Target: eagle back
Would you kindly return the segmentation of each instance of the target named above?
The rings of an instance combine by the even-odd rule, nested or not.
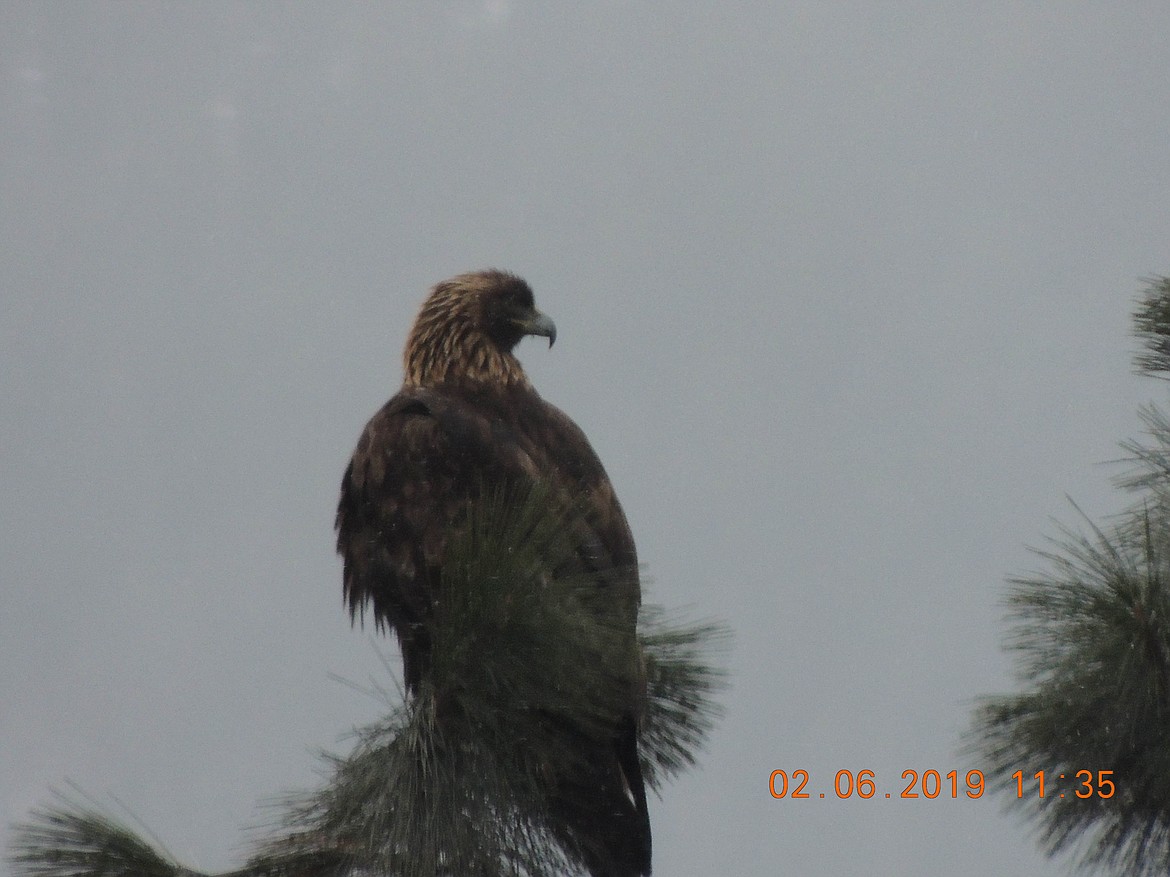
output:
[[[580,529],[578,552],[584,562],[616,586],[634,621],[639,600],[636,553],[629,526],[599,459],[576,423],[527,387],[493,392],[456,387],[403,389],[368,422],[344,476],[337,516],[338,550],[344,561],[344,595],[352,617],[363,617],[369,603],[376,625],[394,627],[405,649],[412,630],[421,632],[435,592],[446,539],[481,489],[542,481],[563,503],[580,503],[588,524]]]

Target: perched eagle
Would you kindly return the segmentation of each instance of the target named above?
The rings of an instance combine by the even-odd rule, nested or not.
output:
[[[547,337],[551,348],[557,334],[553,321],[535,308],[532,290],[520,277],[491,270],[458,276],[436,285],[423,303],[405,345],[402,389],[367,423],[344,476],[337,515],[338,551],[344,559],[344,596],[353,617],[363,616],[368,606],[377,625],[393,627],[401,647],[407,692],[414,693],[427,676],[432,647],[428,624],[436,596],[446,542],[484,489],[540,486],[555,504],[584,508],[588,524],[576,538],[581,565],[597,572],[597,582],[620,613],[633,650],[640,594],[635,547],[630,528],[605,471],[583,432],[570,418],[537,394],[512,350],[526,334]],[[568,826],[569,839],[594,877],[639,877],[650,874],[651,838],[644,783],[639,762],[637,731],[640,695],[631,684],[629,706],[609,737],[582,754],[591,766],[587,789],[579,780],[572,795],[561,795],[559,818]]]

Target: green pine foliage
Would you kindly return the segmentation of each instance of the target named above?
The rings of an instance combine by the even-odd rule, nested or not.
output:
[[[179,877],[184,870],[167,855],[159,852],[132,828],[74,799],[59,795],[57,804],[33,811],[30,821],[19,828],[10,851],[10,860],[16,873],[30,877]]]
[[[1095,529],[1092,538],[1068,533],[1045,556],[1051,571],[1032,577],[1013,580],[1009,594],[1011,632],[1009,642],[1025,692],[986,699],[977,712],[976,727],[988,777],[1037,824],[1042,843],[1050,853],[1076,849],[1087,863],[1115,865],[1125,874],[1164,872],[1170,858],[1170,738],[1167,653],[1170,648],[1170,594],[1166,547],[1158,545],[1152,528],[1123,525],[1108,534]],[[1034,788],[1033,773],[1043,769],[1052,788],[1062,774],[1064,798],[1051,793],[1041,800]],[[1087,791],[1076,774],[1088,770],[1092,788],[1109,791],[1098,771],[1107,771],[1116,789],[1110,798],[1096,792],[1082,799],[1075,793]],[[1022,797],[1012,774],[1022,770],[1026,788]]]
[[[640,734],[640,749],[644,779],[651,790],[660,791],[667,781],[696,765],[698,754],[721,711],[715,699],[726,682],[724,674],[710,664],[711,654],[724,651],[730,645],[730,632],[722,623],[710,621],[693,624],[669,620],[659,606],[643,606],[639,624],[639,637],[646,668],[647,704]]]
[[[1135,332],[1142,341],[1144,350],[1135,358],[1139,373],[1166,378],[1170,372],[1170,277],[1149,278],[1135,313]]]
[[[1051,854],[1068,852],[1083,865],[1129,875],[1164,874],[1170,869],[1170,502],[1170,422],[1154,405],[1142,411],[1150,438],[1123,444],[1132,467],[1118,482],[1136,495],[1138,501],[1107,530],[1088,523],[1088,536],[1064,528],[1049,550],[1037,552],[1047,563],[1047,571],[1010,581],[1007,648],[1014,656],[1021,693],[983,698],[976,712],[969,748],[986,759],[988,780],[1035,825],[1042,845]],[[1144,374],[1170,371],[1170,279],[1151,280],[1134,318],[1146,348],[1137,363]],[[1067,780],[1041,800],[1036,792],[1033,774],[1043,769],[1051,785],[1063,774]],[[1019,770],[1026,785],[1023,796],[1012,774]]]
[[[281,799],[274,828],[235,877],[332,877],[338,875],[540,877],[578,873],[579,865],[550,820],[549,795],[557,780],[583,769],[574,741],[585,738],[607,739],[634,692],[645,686],[641,753],[647,784],[654,789],[691,765],[719,713],[715,698],[725,679],[710,663],[710,654],[726,645],[727,632],[720,624],[669,624],[658,607],[643,607],[636,641],[629,633],[635,607],[614,605],[594,574],[581,571],[574,552],[583,519],[577,509],[556,510],[540,487],[519,494],[495,492],[474,508],[445,553],[441,592],[431,625],[433,662],[418,692],[408,700],[388,699],[386,716],[356,733],[356,744],[348,756],[327,758],[327,778],[320,788]],[[37,812],[17,831],[11,857],[17,877],[198,877],[138,838],[133,831],[86,807],[69,802]]]

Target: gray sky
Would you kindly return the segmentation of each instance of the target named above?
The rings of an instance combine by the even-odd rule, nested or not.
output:
[[[1066,493],[1097,517],[1122,506],[1109,481],[1117,441],[1140,430],[1135,408],[1165,388],[1132,376],[1129,313],[1141,276],[1170,272],[1168,7],[1165,3],[557,3],[481,0],[358,5],[80,4],[10,1],[0,5],[0,581],[0,820],[15,821],[66,780],[136,813],[184,862],[211,869],[238,863],[263,798],[316,782],[317,749],[345,750],[344,733],[379,713],[379,703],[330,678],[384,679],[372,632],[350,630],[330,531],[339,478],[364,420],[397,389],[404,332],[429,285],[459,271],[495,265],[524,275],[560,331],[553,351],[528,342],[519,351],[537,387],[590,435],[626,506],[657,602],[727,619],[736,635],[727,712],[701,767],[652,801],[657,874],[1062,875],[996,801],[773,801],[766,786],[771,769],[808,769],[814,791],[828,790],[837,769],[875,770],[881,791],[897,790],[901,771],[981,767],[956,752],[973,697],[1011,685],[999,627],[1004,576],[1040,568],[1026,550],[1054,531],[1049,516],[1074,521]]]

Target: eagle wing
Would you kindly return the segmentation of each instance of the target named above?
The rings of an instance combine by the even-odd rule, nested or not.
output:
[[[597,543],[592,548],[600,555],[593,570],[602,575],[604,583],[610,586],[613,598],[622,601],[631,630],[635,629],[641,596],[636,549],[631,529],[603,465],[580,427],[557,407],[540,400],[540,408],[523,431],[547,461],[545,471],[553,472],[562,496],[583,500],[591,534]]]
[[[410,692],[416,689],[424,669],[430,645],[426,623],[437,584],[443,549],[451,524],[467,506],[474,467],[477,426],[469,416],[462,417],[463,434],[445,427],[439,418],[446,406],[427,391],[400,392],[373,416],[363,431],[343,479],[337,515],[338,549],[344,560],[344,597],[352,617],[363,617],[369,603],[377,626],[390,626],[398,635],[403,656],[405,684]]]

